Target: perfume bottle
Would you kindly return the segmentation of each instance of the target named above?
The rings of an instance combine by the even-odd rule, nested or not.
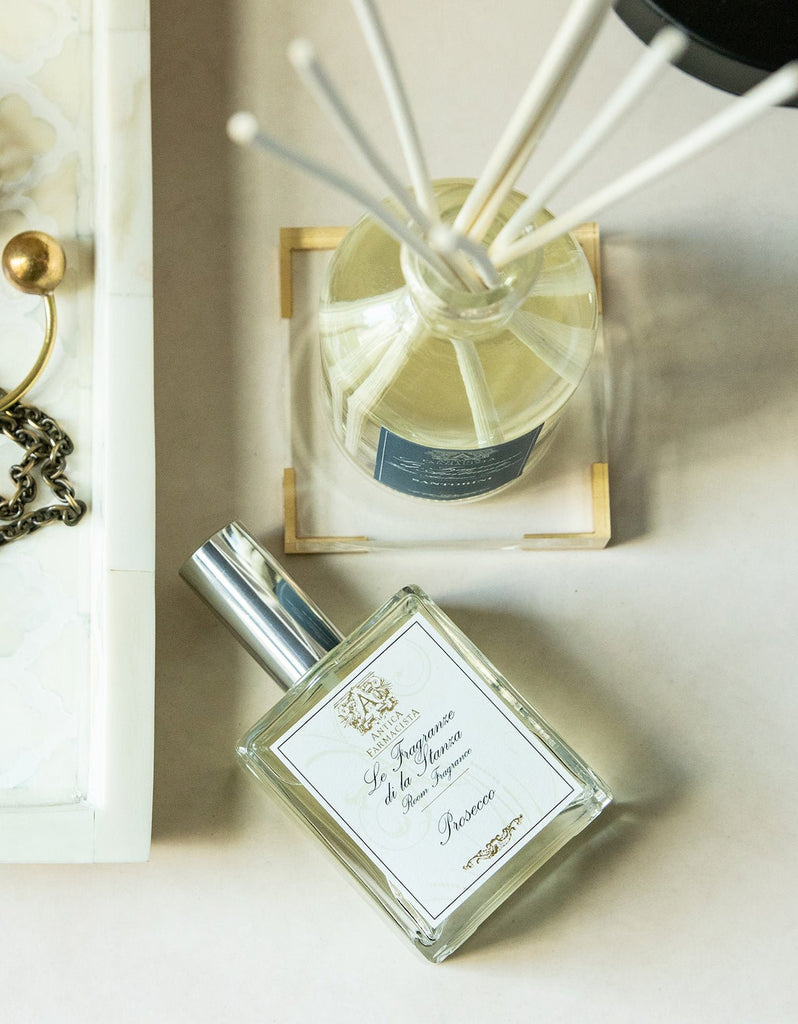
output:
[[[598,325],[596,285],[582,249],[570,233],[507,265],[495,286],[474,291],[445,284],[427,265],[389,235],[369,216],[364,216],[346,234],[331,260],[322,290],[319,312],[320,351],[324,397],[334,436],[353,462],[387,487],[416,497],[439,501],[474,500],[510,485],[539,460],[550,444],[566,404],[584,376],[594,348]],[[443,222],[452,222],[472,187],[468,180],[451,179],[435,182],[434,189]],[[488,244],[525,198],[515,191],[505,201],[486,240]],[[551,218],[544,210],[529,227],[530,232]]]
[[[243,765],[323,842],[391,920],[429,961],[440,962],[459,947],[488,915],[553,854],[601,813],[612,798],[606,785],[514,689],[428,596],[416,586],[404,587],[345,639],[267,552],[235,521],[202,545],[181,569],[181,573],[288,693],[241,738],[237,751]]]

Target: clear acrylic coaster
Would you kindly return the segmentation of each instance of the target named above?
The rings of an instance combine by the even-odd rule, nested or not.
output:
[[[289,417],[289,464],[284,471],[284,546],[286,553],[363,552],[382,549],[505,549],[604,548],[610,539],[610,525],[606,417],[606,365],[602,329],[598,331],[596,349],[587,374],[568,405],[547,454],[526,475],[492,496],[468,503],[432,502],[402,495],[371,479],[342,452],[333,436],[322,397],[316,314],[322,278],[331,253],[347,229],[333,228],[286,228],[281,231],[280,276],[282,317],[288,319]],[[574,232],[586,252],[600,293],[599,235],[597,224],[587,224]]]

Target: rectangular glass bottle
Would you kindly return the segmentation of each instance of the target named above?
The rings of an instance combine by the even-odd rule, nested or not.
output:
[[[245,766],[307,824],[426,958],[438,963],[454,951],[531,874],[599,814],[612,798],[607,787],[514,689],[434,603],[417,587],[402,589],[355,632],[318,661],[243,738],[237,751]]]

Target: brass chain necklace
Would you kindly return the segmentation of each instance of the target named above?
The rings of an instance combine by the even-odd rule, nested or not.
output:
[[[74,447],[71,438],[53,418],[38,408],[18,402],[0,413],[0,429],[3,435],[20,446],[25,454],[23,460],[10,468],[10,479],[16,490],[10,498],[0,497],[0,546],[25,536],[54,521],[60,521],[69,526],[75,525],[85,513],[87,505],[76,497],[74,487],[66,474],[66,462]],[[34,473],[37,469],[39,477],[50,487],[58,502],[44,507],[32,508],[38,489]],[[0,396],[6,394],[0,388]]]
[[[15,236],[7,244],[2,255],[2,270],[13,286],[23,292],[42,296],[45,306],[46,324],[44,342],[34,365],[21,383],[10,391],[0,388],[0,432],[23,449],[24,459],[10,468],[10,479],[15,488],[13,495],[7,499],[0,494],[0,546],[25,536],[52,522],[59,521],[71,526],[76,524],[86,511],[85,503],[76,498],[74,487],[66,475],[66,459],[73,451],[73,442],[60,425],[44,411],[19,401],[38,379],[49,359],[56,337],[56,313],[53,292],[63,278],[66,266],[63,250],[55,240],[43,232],[27,231]],[[54,505],[32,508],[38,489],[35,473],[44,481],[58,500]]]

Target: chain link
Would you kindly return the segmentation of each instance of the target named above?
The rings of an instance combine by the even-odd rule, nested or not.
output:
[[[13,495],[7,499],[0,495],[0,546],[25,536],[54,521],[59,521],[69,526],[75,525],[86,511],[86,504],[76,497],[74,487],[66,475],[66,459],[73,451],[73,442],[57,422],[40,409],[18,402],[0,413],[0,429],[5,436],[20,446],[25,451],[25,459],[10,468],[10,478],[16,489]],[[36,509],[29,508],[37,493],[37,484],[32,473],[38,468],[42,479],[50,488],[60,503]],[[0,387],[0,396],[6,393]]]

